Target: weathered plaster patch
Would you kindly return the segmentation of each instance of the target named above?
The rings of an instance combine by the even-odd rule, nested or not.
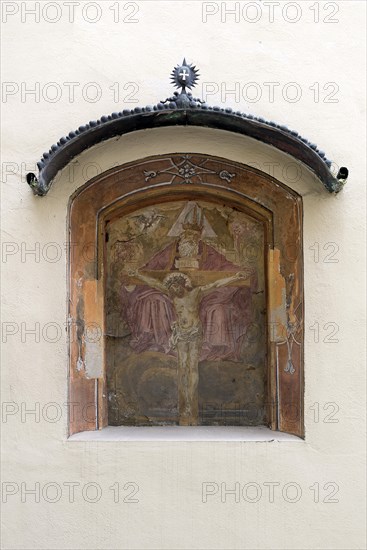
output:
[[[280,274],[280,253],[279,249],[269,250],[269,280],[273,282],[270,286],[269,299],[269,308],[270,338],[272,342],[279,342],[283,341],[286,330],[287,321],[286,304],[286,286],[284,277]]]

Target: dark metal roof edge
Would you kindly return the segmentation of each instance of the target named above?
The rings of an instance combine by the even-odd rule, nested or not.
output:
[[[37,164],[39,171],[38,179],[33,172],[27,174],[27,181],[35,195],[45,196],[50,188],[55,175],[75,157],[85,150],[105,140],[137,130],[175,125],[184,125],[201,126],[225,130],[246,135],[275,147],[302,162],[315,174],[329,193],[338,193],[346,182],[348,175],[348,169],[344,167],[340,168],[336,178],[330,171],[331,161],[327,159],[325,153],[319,149],[315,144],[302,137],[296,132],[283,125],[227,108],[212,107],[190,98],[183,106],[178,105],[175,101],[160,103],[154,106],[138,107],[132,110],[125,110],[107,115],[98,120],[92,121],[63,137],[46,152]]]

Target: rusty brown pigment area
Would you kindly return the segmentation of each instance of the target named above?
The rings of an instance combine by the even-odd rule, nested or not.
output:
[[[87,183],[72,199],[69,212],[70,238],[73,253],[70,257],[70,315],[72,330],[70,353],[70,402],[77,403],[70,421],[70,433],[101,428],[107,425],[151,426],[160,425],[262,425],[303,436],[303,317],[302,200],[297,194],[269,176],[249,167],[223,159],[196,154],[183,153],[150,158],[115,168]]]

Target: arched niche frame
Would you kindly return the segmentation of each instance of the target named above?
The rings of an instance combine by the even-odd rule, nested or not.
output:
[[[70,268],[69,279],[70,359],[69,384],[69,402],[76,404],[70,417],[69,435],[82,431],[101,429],[108,425],[108,407],[106,385],[106,364],[105,341],[106,328],[105,307],[105,283],[106,227],[110,221],[145,207],[175,201],[199,200],[237,209],[256,219],[263,226],[265,239],[264,255],[266,308],[266,321],[267,423],[271,429],[304,437],[303,412],[303,263],[302,240],[302,199],[297,193],[270,176],[251,167],[226,159],[202,154],[185,152],[162,155],[139,160],[113,168],[101,174],[76,191],[69,203]],[[184,164],[190,164],[190,173],[180,170]],[[205,162],[205,171],[199,170]]]

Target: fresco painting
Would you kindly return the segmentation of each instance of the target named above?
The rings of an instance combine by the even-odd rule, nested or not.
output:
[[[108,237],[105,250],[106,338],[106,354],[109,425],[153,425],[261,425],[266,423],[266,307],[264,261],[264,229],[262,223],[244,213],[230,207],[202,201],[175,201],[152,206],[108,222],[106,233]]]

